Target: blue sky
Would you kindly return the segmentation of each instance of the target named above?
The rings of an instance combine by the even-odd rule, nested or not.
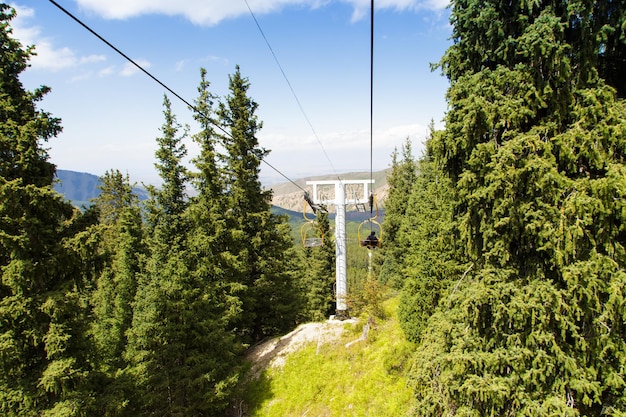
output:
[[[292,179],[316,175],[370,170],[370,33],[369,0],[247,0],[303,108],[304,116],[243,0],[55,0],[61,5],[191,103],[196,98],[200,67],[206,68],[213,93],[227,95],[228,77],[238,64],[251,85],[249,95],[260,105],[257,114],[264,125],[258,136],[261,146],[272,151],[265,160]],[[28,90],[43,84],[53,88],[39,107],[62,119],[64,132],[47,144],[51,159],[59,168],[101,175],[108,169],[119,169],[138,182],[159,183],[154,167],[155,139],[163,122],[163,88],[139,71],[47,0],[24,0],[11,4],[19,11],[12,23],[14,35],[26,45],[35,45],[38,55],[31,60],[31,66],[21,78]],[[394,146],[399,148],[408,136],[413,143],[416,156],[420,154],[430,120],[441,128],[446,107],[445,94],[448,82],[438,71],[430,72],[430,63],[437,62],[451,43],[446,0],[380,0],[375,2],[373,161],[375,171],[389,167]],[[191,134],[197,131],[188,107],[169,94],[178,122],[190,125]],[[284,181],[281,176],[263,164],[261,179],[266,184]],[[193,141],[186,140],[190,158],[198,153]]]

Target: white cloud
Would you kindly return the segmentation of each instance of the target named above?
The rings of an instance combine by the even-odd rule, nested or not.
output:
[[[188,62],[188,60],[180,60],[176,62],[175,66],[175,70],[176,72],[180,72],[183,71],[186,66]]]
[[[100,0],[76,0],[80,7],[87,11],[92,12],[109,19],[124,19],[148,14],[179,15],[186,17],[189,21],[200,25],[214,25],[225,19],[231,18],[249,13],[246,4],[242,1],[204,0],[189,0],[172,2],[171,0],[111,0],[104,2]],[[288,4],[301,4],[302,0],[285,0],[261,1],[249,0],[250,6],[255,13],[265,13],[279,9]]]
[[[102,69],[98,72],[98,76],[103,77],[109,76],[115,73],[115,66],[109,66]]]
[[[228,59],[226,58],[212,55],[208,55],[201,59],[201,62],[211,62],[220,63],[224,65],[228,65],[229,63]]]
[[[370,134],[368,129],[355,130],[330,132],[318,134],[318,138],[311,134],[304,137],[296,137],[284,134],[269,133],[261,131],[259,136],[262,146],[269,149],[292,150],[305,150],[315,151],[324,149],[328,152],[356,149],[370,149]],[[416,142],[422,143],[428,134],[428,127],[418,124],[410,124],[393,126],[385,129],[375,130],[373,134],[373,147],[383,150],[388,150],[401,145],[407,137]]]
[[[28,20],[34,17],[35,13],[34,9],[30,8],[13,5],[16,10],[17,14],[16,18],[12,21],[13,35],[25,46],[32,45],[36,45],[35,51],[36,55],[31,58],[30,62],[32,68],[59,71],[63,69],[76,67],[97,62],[105,61],[107,59],[102,55],[95,55],[79,56],[71,49],[67,47],[58,47],[54,45],[51,39],[42,36],[41,31],[38,27],[29,25]]]
[[[106,61],[106,57],[103,55],[91,55],[83,57],[82,57],[78,60],[79,64],[88,64],[93,63],[102,62]]]
[[[385,9],[389,9],[397,11],[406,11],[431,10],[433,11],[446,9],[450,1],[448,0],[377,0],[375,3],[376,10]],[[354,22],[362,19],[368,16],[371,6],[371,0],[343,0],[345,2],[353,5],[353,12],[351,20]]]
[[[91,71],[85,71],[87,72],[82,72],[70,78],[70,82],[77,82],[85,80],[87,80],[93,77],[93,72]]]
[[[11,25],[14,35],[23,42],[31,40],[37,36],[40,30],[36,28],[30,28],[25,26],[25,22],[30,18],[34,17],[35,13],[34,9],[31,8],[18,6],[14,4],[10,4],[16,11],[16,17],[12,20]]]
[[[87,11],[92,12],[109,19],[125,19],[148,14],[179,15],[198,25],[215,25],[223,20],[249,14],[245,1],[203,0],[185,0],[181,1],[161,0],[76,0],[80,7]],[[255,14],[265,14],[277,11],[290,6],[307,6],[312,9],[321,8],[331,2],[327,0],[248,0],[248,4]],[[392,9],[402,11],[406,10],[411,11],[422,9],[436,10],[445,8],[449,2],[448,0],[379,0],[376,4],[376,9]],[[340,0],[344,3],[351,5],[353,8],[352,21],[361,19],[368,13],[370,6],[370,0]]]
[[[126,77],[131,76],[139,72],[140,70],[133,64],[129,62],[127,62],[122,69],[119,74]],[[151,67],[151,66],[150,62],[145,60],[140,59],[138,60],[134,60],[138,65],[145,69],[147,69]]]
[[[424,2],[427,7],[426,8],[433,10],[440,10],[444,9],[448,7],[450,3],[450,0],[427,0]]]
[[[383,129],[375,129],[372,135],[373,148],[382,151],[388,151],[402,144],[407,137],[414,141],[421,143],[428,134],[428,128],[419,124],[410,124],[408,125],[398,125]],[[321,140],[327,150],[346,150],[360,148],[370,149],[370,135],[369,130],[364,129],[330,134],[325,136]]]

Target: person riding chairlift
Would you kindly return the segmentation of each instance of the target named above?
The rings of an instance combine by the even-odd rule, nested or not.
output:
[[[362,245],[369,248],[374,248],[378,247],[379,242],[375,231],[371,231],[370,235],[362,242]]]

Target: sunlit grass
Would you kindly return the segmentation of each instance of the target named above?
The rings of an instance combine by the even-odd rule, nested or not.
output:
[[[370,332],[367,340],[355,343],[346,349],[345,344],[358,339],[361,334],[362,324],[348,328],[341,341],[324,345],[319,348],[313,343],[290,355],[283,368],[270,369],[248,387],[244,396],[250,416],[404,416],[411,410],[413,398],[406,376],[412,345],[405,339],[396,319],[397,300],[390,300],[384,304],[388,319],[377,321]]]

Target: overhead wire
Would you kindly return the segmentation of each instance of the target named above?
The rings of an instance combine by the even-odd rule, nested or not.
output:
[[[195,106],[185,99],[127,55],[120,50],[91,28],[59,4],[54,0],[48,0],[54,5],[76,22],[116,52],[158,84],[177,98],[195,112],[207,120],[211,124],[232,139],[232,135],[228,132],[218,123],[202,112]],[[288,181],[304,192],[307,191],[275,167],[262,158],[259,158],[261,162],[265,164]]]
[[[309,126],[314,136],[318,142],[325,156],[334,172],[338,175],[337,171],[321,141],[317,133],[305,111],[295,91],[270,43],[258,21],[247,0],[244,1],[260,33],[263,38],[275,61],[292,94],[301,112]]]
[[[374,91],[373,93],[374,85],[374,0],[371,0],[370,15],[370,185],[373,189],[373,126],[374,104]],[[370,204],[370,217],[373,213],[373,201]],[[371,190],[372,199],[373,200],[373,190]]]

